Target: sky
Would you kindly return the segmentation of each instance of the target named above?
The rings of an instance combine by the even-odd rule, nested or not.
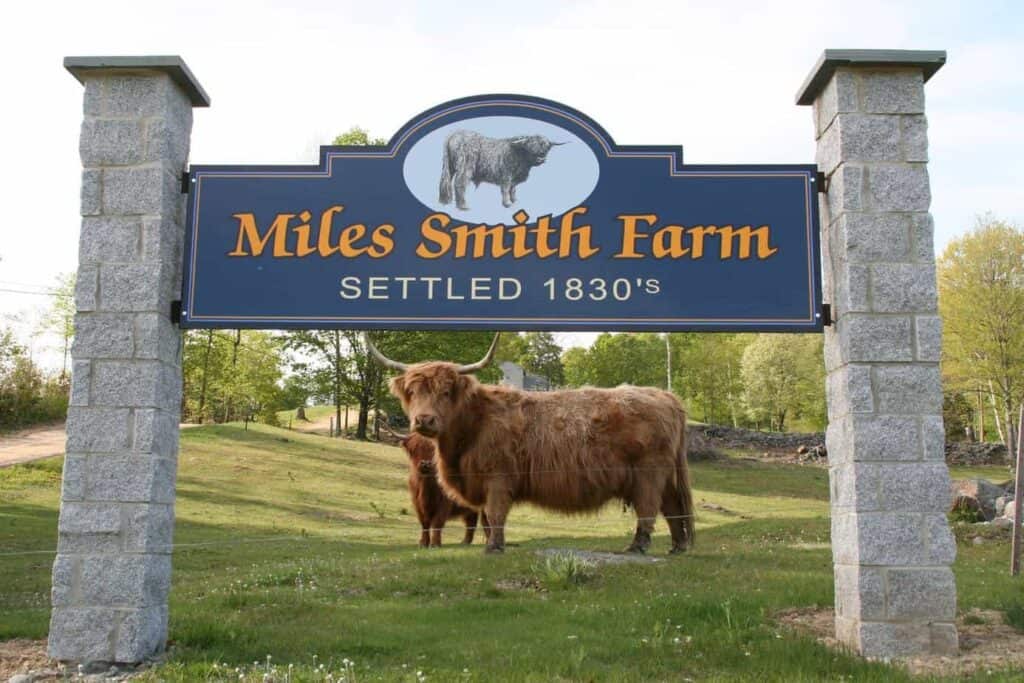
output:
[[[824,48],[944,49],[949,61],[926,86],[936,251],[972,226],[978,214],[989,213],[1024,224],[1024,2],[906,2],[866,0],[823,2],[654,2],[522,0],[514,3],[312,0],[121,2],[94,1],[17,3],[5,9],[0,41],[4,88],[0,186],[8,219],[0,226],[0,324],[12,324],[42,364],[59,364],[54,338],[29,336],[48,297],[5,290],[45,291],[60,273],[75,270],[79,228],[81,85],[61,67],[64,55],[181,55],[212,99],[212,107],[195,111],[191,158],[192,163],[314,163],[319,145],[357,124],[385,139],[422,110],[451,99],[485,93],[517,93],[550,98],[582,111],[601,124],[619,144],[680,144],[688,163],[812,163],[815,153],[811,108],[794,106],[795,93]],[[595,335],[557,335],[562,345],[587,344]]]

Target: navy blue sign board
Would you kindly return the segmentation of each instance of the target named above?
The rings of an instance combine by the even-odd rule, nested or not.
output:
[[[494,95],[455,100],[428,110],[408,123],[383,147],[322,147],[317,166],[192,166],[190,172],[181,326],[193,328],[273,328],[729,331],[818,331],[822,328],[816,175],[815,165],[684,165],[679,146],[620,146],[592,119],[564,105],[530,96]]]

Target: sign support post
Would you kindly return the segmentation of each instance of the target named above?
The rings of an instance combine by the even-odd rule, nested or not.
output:
[[[185,203],[179,183],[189,151],[193,107],[209,106],[208,98],[180,57],[68,57],[63,64],[85,87],[80,149],[83,167],[81,199],[82,221],[77,278],[73,370],[58,536],[58,553],[53,566],[52,605],[48,652],[54,659],[77,662],[139,662],[161,650],[166,643],[181,387],[181,333],[170,321],[171,302],[180,296]]]
[[[950,479],[945,461],[940,371],[941,323],[938,315],[924,108],[924,82],[945,63],[944,51],[826,50],[798,94],[797,104],[813,105],[818,167],[831,181],[821,207],[824,298],[831,302],[835,323],[825,329],[828,413],[827,445],[829,454],[837,639],[869,657],[888,657],[957,652],[956,591],[952,569],[956,547],[946,519],[950,498]]]

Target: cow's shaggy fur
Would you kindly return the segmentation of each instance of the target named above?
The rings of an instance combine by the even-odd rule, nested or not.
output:
[[[543,164],[551,147],[556,144],[539,135],[510,138],[490,138],[469,130],[457,130],[447,137],[442,154],[442,168],[439,186],[439,201],[443,204],[450,203],[454,194],[457,207],[462,210],[467,210],[465,191],[468,183],[472,181],[476,187],[485,182],[500,187],[503,207],[510,207],[516,200],[516,187],[527,179],[531,168]]]
[[[649,548],[654,521],[659,511],[666,517],[671,531],[673,552],[683,551],[694,539],[693,508],[686,457],[685,412],[674,395],[657,389],[623,386],[612,389],[588,388],[570,391],[526,392],[506,387],[480,384],[473,376],[460,374],[455,364],[432,362],[414,365],[390,382],[391,392],[399,398],[415,430],[437,443],[436,461],[441,485],[452,498],[468,507],[484,509],[492,529],[487,548],[491,552],[503,550],[505,521],[512,502],[524,501],[567,514],[595,510],[614,498],[633,506],[638,518],[636,533],[629,550],[643,553]]]
[[[415,433],[400,438],[400,444],[409,457],[409,469],[408,486],[412,502],[422,528],[419,544],[422,547],[439,547],[442,543],[442,530],[448,519],[458,516],[463,518],[466,528],[462,543],[471,545],[477,527],[479,514],[476,510],[459,505],[443,492],[439,484],[434,458],[435,444],[428,439]]]

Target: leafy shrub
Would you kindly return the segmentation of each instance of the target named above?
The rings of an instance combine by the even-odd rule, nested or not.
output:
[[[984,517],[979,511],[963,506],[958,506],[949,512],[948,517],[950,523],[954,523],[961,522],[971,524],[984,521]]]
[[[0,430],[11,429],[39,423],[63,419],[67,413],[69,384],[65,378],[44,376],[40,369],[27,357],[19,347],[6,343],[9,339],[0,336]]]

